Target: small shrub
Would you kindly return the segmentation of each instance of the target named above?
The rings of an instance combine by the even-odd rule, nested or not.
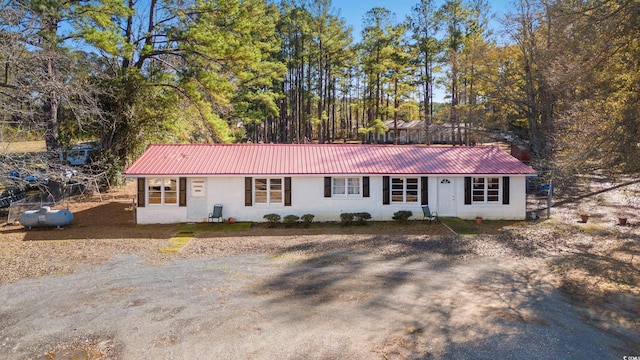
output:
[[[341,219],[341,223],[343,226],[356,225],[365,225],[367,220],[371,219],[371,214],[367,212],[360,212],[356,213],[343,213],[340,215]]]
[[[263,216],[264,219],[268,222],[268,226],[270,227],[274,227],[280,222],[281,216],[277,214],[273,213],[271,213]]]
[[[294,215],[287,215],[283,218],[283,222],[287,228],[291,227],[291,226],[295,225],[300,218],[298,216]]]
[[[402,223],[407,222],[409,218],[413,215],[412,211],[402,210],[400,211],[395,212],[392,218],[394,220]]]
[[[366,225],[366,221],[371,219],[371,214],[367,212],[360,212],[354,214],[355,219],[355,223],[358,225]]]
[[[341,213],[340,216],[341,220],[341,224],[344,226],[348,226],[352,224],[354,219],[354,214],[352,213]]]
[[[312,223],[315,216],[316,215],[310,214],[304,214],[303,216],[302,214],[301,220],[302,220],[305,227],[309,227],[311,223]]]

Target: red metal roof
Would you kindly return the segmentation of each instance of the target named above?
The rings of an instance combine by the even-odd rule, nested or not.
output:
[[[284,175],[303,174],[307,175],[330,174],[536,174],[535,170],[508,154],[495,147],[482,146],[470,147],[453,147],[372,145],[304,144],[173,144],[169,145],[152,145],[124,174],[128,176],[173,175]]]

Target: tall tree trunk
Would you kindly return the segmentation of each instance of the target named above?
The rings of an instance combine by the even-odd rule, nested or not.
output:
[[[451,100],[450,118],[451,132],[451,136],[452,144],[457,145],[458,139],[456,136],[456,127],[457,125],[458,134],[460,129],[458,121],[457,111],[458,99],[457,74],[457,69],[454,63],[452,67]]]
[[[393,117],[394,125],[394,145],[398,145],[399,141],[398,122],[398,112],[397,110],[399,105],[398,92],[398,80],[397,76],[394,80],[394,113]]]
[[[45,55],[46,79],[49,90],[46,92],[43,106],[45,126],[46,127],[45,142],[48,156],[50,160],[55,160],[58,158],[59,146],[58,111],[59,105],[58,92],[55,90],[58,86],[59,81],[56,70],[57,44],[57,32],[60,20],[57,18],[49,18],[45,25],[45,33],[44,37],[47,42],[44,48]]]
[[[127,5],[129,9],[133,12],[127,17],[127,22],[124,35],[126,40],[127,44],[132,44],[133,22],[133,13],[135,4],[133,0],[128,0]],[[131,52],[126,52],[123,57],[122,62],[122,68],[125,69],[129,68],[132,60],[131,56],[132,56]]]
[[[429,66],[427,61],[425,61],[425,66],[424,70],[426,79],[424,85],[425,90],[424,93],[424,105],[425,127],[425,144],[431,144],[430,127],[431,123],[432,107],[431,98],[430,83]]]

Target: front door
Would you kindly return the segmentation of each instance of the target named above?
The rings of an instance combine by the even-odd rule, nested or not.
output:
[[[206,189],[206,179],[196,178],[190,180],[188,192],[187,211],[187,215],[188,219],[206,219],[208,216],[207,202]]]
[[[448,216],[455,216],[456,214],[455,190],[454,181],[449,178],[438,178],[438,206],[437,211],[439,216],[447,217]]]

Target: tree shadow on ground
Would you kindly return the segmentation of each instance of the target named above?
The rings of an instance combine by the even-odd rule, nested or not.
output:
[[[633,349],[623,340],[640,338],[619,335],[634,330],[620,323],[620,328],[607,335],[583,322],[582,311],[572,306],[546,276],[546,270],[511,264],[503,265],[490,258],[474,258],[455,262],[448,253],[472,252],[463,245],[435,246],[427,240],[409,243],[401,240],[396,244],[404,249],[385,256],[367,249],[376,239],[366,239],[360,243],[365,246],[362,250],[314,249],[308,245],[286,249],[282,253],[303,251],[309,255],[302,260],[289,263],[275,276],[250,288],[252,294],[264,297],[268,307],[283,324],[323,321],[349,326],[350,336],[357,338],[360,331],[375,335],[373,351],[383,358],[418,359],[432,357],[435,350],[439,358],[468,357],[493,359],[531,354],[531,358],[557,358],[567,354],[579,354],[588,345],[602,345],[595,355],[610,356],[612,346],[617,346],[621,356]],[[529,352],[537,347],[544,352]],[[323,316],[316,319],[317,312]]]
[[[640,241],[636,235],[634,239],[630,239],[618,246],[602,253],[598,253],[587,247],[575,251],[565,256],[554,259],[552,269],[560,275],[561,281],[560,289],[575,303],[590,309],[592,318],[605,324],[613,319],[631,324],[640,330],[640,268],[638,264],[640,256]]]
[[[178,225],[134,225],[131,203],[109,202],[95,206],[90,206],[84,209],[72,210],[73,220],[70,225],[62,228],[50,227],[38,227],[30,229],[20,226],[5,226],[0,233],[22,236],[24,241],[41,240],[68,240],[103,239],[144,238],[170,238],[176,231]]]
[[[542,223],[525,227],[509,229],[487,241],[494,241],[528,258],[549,258],[549,270],[559,278],[558,290],[565,295],[576,305],[589,310],[584,316],[604,331],[609,331],[611,324],[634,328],[637,334],[640,327],[640,253],[640,235],[633,226],[622,227],[601,221],[583,224],[553,221],[548,224]]]
[[[595,197],[595,196],[611,192],[619,189],[628,187],[630,185],[640,183],[640,179],[629,180],[615,185],[610,185],[610,179],[596,176],[592,176],[587,180],[592,184],[599,184],[601,189],[593,191],[586,185],[578,186],[580,185],[564,188],[564,194],[563,198],[553,203],[551,207],[556,207],[578,203],[582,200]]]
[[[271,254],[275,258],[289,258],[291,254],[303,259],[297,261],[276,278],[264,284],[261,291],[272,292],[281,292],[290,298],[319,303],[332,301],[341,296],[341,292],[332,290],[333,286],[346,279],[352,278],[376,261],[399,262],[398,266],[386,272],[382,270],[365,287],[369,289],[390,290],[394,286],[402,286],[408,274],[401,268],[415,262],[420,262],[426,257],[436,257],[473,255],[467,241],[453,237],[426,237],[378,235],[350,241],[330,241],[320,242],[310,241],[282,247],[279,251]],[[438,262],[434,262],[431,266],[440,266]]]

